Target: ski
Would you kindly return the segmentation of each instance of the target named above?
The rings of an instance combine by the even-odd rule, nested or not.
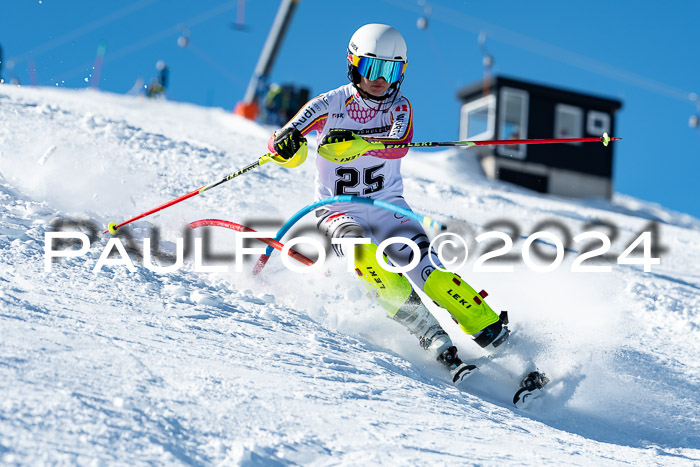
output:
[[[527,408],[532,401],[544,394],[544,387],[551,381],[545,375],[545,374],[538,371],[534,371],[527,374],[520,383],[520,387],[513,397],[513,403],[517,408],[522,409]]]
[[[505,368],[494,360],[497,354],[492,354],[463,362],[456,354],[458,350],[452,346],[439,360],[443,363],[449,362],[450,374],[453,384],[459,389],[469,392],[469,384],[467,381],[470,377],[483,367],[489,365],[494,365],[500,368],[501,371],[511,379],[517,381],[518,375],[513,373]],[[524,376],[520,377],[519,386],[512,398],[512,402],[515,407],[519,409],[524,409],[528,408],[531,402],[540,397],[545,393],[545,387],[551,380],[542,372],[536,369],[533,371],[527,371]]]
[[[451,371],[452,381],[454,385],[458,387],[462,385],[474,372],[478,370],[478,366],[473,364],[463,363]]]
[[[519,409],[527,409],[531,402],[545,394],[545,387],[550,381],[543,372],[533,371],[527,374],[520,382],[520,386],[514,394],[512,398],[512,402],[515,407]],[[460,390],[468,391],[469,388],[467,379],[478,371],[480,367],[472,363],[464,363],[451,371],[452,383]]]

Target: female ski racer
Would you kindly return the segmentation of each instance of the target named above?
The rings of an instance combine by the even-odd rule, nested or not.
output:
[[[315,130],[319,144],[315,182],[317,199],[346,194],[379,199],[410,209],[404,199],[400,164],[409,149],[385,148],[383,143],[410,143],[413,133],[411,104],[400,92],[407,63],[407,49],[404,39],[395,28],[381,24],[367,24],[356,31],[350,40],[347,53],[349,83],[312,99],[284,127],[273,134],[268,144],[276,164],[291,168],[303,163],[307,155],[306,135]],[[419,287],[437,304],[449,311],[462,330],[473,337],[481,347],[498,347],[508,338],[507,317],[497,315],[476,291],[457,275],[446,271],[429,245],[429,240],[419,222],[366,204],[338,203],[317,212],[318,228],[329,238],[353,239],[354,244],[333,245],[337,255],[352,255],[357,273],[370,290],[375,292],[379,302],[390,318],[402,324],[419,339],[420,345],[450,370],[455,385],[464,380],[477,367],[461,362],[449,336],[422,302],[414,287]],[[389,237],[404,237],[416,243],[420,250],[419,263],[406,276],[383,269],[376,258],[377,245]],[[385,253],[393,265],[405,266],[412,263],[414,252],[408,245],[397,243],[386,248]],[[369,239],[369,243],[359,243],[360,239]]]

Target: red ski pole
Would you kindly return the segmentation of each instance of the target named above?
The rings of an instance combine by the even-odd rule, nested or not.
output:
[[[108,229],[102,232],[104,233],[108,232],[115,235],[118,229],[123,226],[152,214],[197,195],[226,182],[253,169],[270,161],[272,156],[269,152],[261,156],[258,160],[239,170],[228,175],[217,182],[208,184],[170,201],[150,210],[136,216],[119,224],[113,222],[108,224]]]
[[[572,143],[585,142],[601,142],[604,146],[608,146],[609,142],[621,140],[622,138],[609,137],[605,132],[602,137],[578,138],[563,138],[541,139],[520,139],[498,140],[474,141],[429,142],[422,142],[398,144],[382,143],[384,148],[401,148],[424,147],[475,146],[492,145],[507,145],[530,144]]]

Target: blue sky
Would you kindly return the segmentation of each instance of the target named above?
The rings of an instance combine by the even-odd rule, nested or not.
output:
[[[391,24],[401,31],[408,44],[409,65],[402,89],[414,106],[415,141],[455,140],[458,136],[459,103],[454,95],[461,86],[481,80],[483,72],[479,33],[486,33],[486,47],[496,62],[491,72],[624,101],[617,119],[617,135],[625,140],[615,144],[614,190],[700,217],[700,129],[688,127],[689,116],[700,112],[690,93],[700,93],[699,26],[700,2],[672,2],[663,7],[657,2],[607,1],[567,2],[477,1],[356,0],[352,2],[301,0],[272,73],[271,82],[306,84],[314,95],[346,83],[345,49],[350,36],[361,25],[372,22]],[[0,15],[0,45],[5,53],[1,76],[7,80],[14,75],[24,84],[88,88],[98,46],[102,40],[107,45],[98,88],[110,92],[127,93],[140,76],[147,82],[156,75],[155,62],[165,60],[171,69],[168,99],[232,109],[243,95],[280,2],[276,0],[246,0],[244,15],[239,14],[240,1],[126,0],[119,1],[71,0],[22,0],[5,4]],[[426,2],[431,10],[428,29],[419,29],[415,23],[426,11]],[[177,39],[186,27],[192,44],[187,48],[178,47]],[[31,66],[37,70],[33,78],[28,70]]]

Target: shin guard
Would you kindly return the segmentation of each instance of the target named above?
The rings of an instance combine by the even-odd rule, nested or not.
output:
[[[463,331],[469,335],[479,334],[475,339],[480,346],[485,347],[501,336],[501,331],[505,329],[499,317],[483,299],[487,294],[483,291],[478,293],[456,274],[435,269],[430,275],[425,284],[424,291],[437,304],[447,310]]]
[[[377,248],[376,244],[362,244],[355,246],[355,260],[356,272],[370,290],[375,293],[379,302],[390,318],[404,326],[409,332],[417,337],[421,346],[435,358],[452,345],[452,341],[435,318],[423,304],[406,277],[400,274],[388,271],[379,264],[376,257]]]
[[[372,243],[368,244],[362,244],[354,246],[356,272],[360,278],[370,290],[375,293],[380,304],[392,319],[403,305],[404,305],[411,295],[412,291],[412,287],[407,278],[400,274],[388,271],[381,266],[376,259],[377,245]]]

